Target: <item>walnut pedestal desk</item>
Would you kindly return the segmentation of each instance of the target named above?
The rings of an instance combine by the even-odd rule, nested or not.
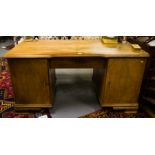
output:
[[[89,40],[40,40],[38,41],[26,41],[18,45],[14,48],[6,53],[4,56],[8,61],[15,97],[15,106],[17,110],[29,110],[45,108],[49,108],[54,106],[54,100],[55,92],[54,94],[55,82],[55,68],[93,68],[93,80],[96,86],[96,90],[100,104],[104,107],[112,107],[113,109],[117,109],[136,110],[138,107],[138,98],[141,86],[144,71],[146,62],[149,55],[145,51],[141,50],[136,50],[132,48],[130,44],[103,44],[101,41]]]

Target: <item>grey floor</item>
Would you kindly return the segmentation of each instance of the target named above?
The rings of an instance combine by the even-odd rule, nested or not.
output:
[[[57,81],[56,88],[56,96],[54,106],[50,111],[53,118],[75,118],[95,111],[101,109],[101,106],[100,106],[95,93],[92,81],[92,69],[57,69],[56,72]]]
[[[1,57],[8,51],[5,49],[0,48],[0,57]]]
[[[8,50],[5,49],[5,47],[13,44],[13,41],[11,40],[7,40],[5,41],[1,41],[0,44],[0,57],[2,57]]]

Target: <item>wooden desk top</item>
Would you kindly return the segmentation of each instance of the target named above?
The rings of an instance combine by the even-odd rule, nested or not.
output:
[[[7,58],[42,58],[63,57],[147,57],[150,55],[149,54],[142,50],[137,50],[133,49],[129,43],[127,44],[115,44],[117,45],[104,44],[100,41],[92,40],[41,40],[35,41],[25,41],[9,51],[2,57]]]

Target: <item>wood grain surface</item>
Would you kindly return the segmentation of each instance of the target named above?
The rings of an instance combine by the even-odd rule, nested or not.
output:
[[[9,59],[8,62],[11,75],[12,82],[15,95],[15,106],[17,109],[22,107],[25,108],[43,108],[52,107],[53,93],[50,87],[49,72],[49,65],[47,59]],[[54,85],[54,81],[53,79],[53,84],[51,85]]]
[[[39,41],[33,40],[35,41],[25,41],[18,45],[14,48],[7,52],[4,56],[6,58],[42,58],[63,57],[147,57],[150,55],[149,54],[142,50],[137,50],[132,47],[130,43],[124,44],[104,44],[99,40],[37,40]]]
[[[108,59],[107,63],[105,67],[105,71],[100,73],[103,73],[98,75],[99,71],[97,69],[94,73],[93,79],[96,81],[97,87],[99,90],[98,95],[100,102],[102,106],[117,107],[133,107],[137,107],[138,103],[138,99],[142,81],[146,62],[146,58],[123,58],[125,59],[120,58],[116,59],[112,58],[113,59]]]

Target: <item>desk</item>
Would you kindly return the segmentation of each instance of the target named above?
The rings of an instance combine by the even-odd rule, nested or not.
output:
[[[3,57],[7,58],[11,75],[15,97],[15,107],[19,110],[28,109],[26,110],[45,108],[49,108],[54,105],[55,87],[55,68],[94,68],[93,76],[93,80],[96,86],[96,90],[101,106],[106,107],[111,107],[115,109],[125,109],[129,110],[138,108],[138,98],[140,90],[144,72],[146,61],[149,56],[148,54],[142,50],[134,50],[130,44],[104,44],[100,41],[90,40],[41,40],[37,41],[26,41],[18,45],[14,48],[6,53]]]

